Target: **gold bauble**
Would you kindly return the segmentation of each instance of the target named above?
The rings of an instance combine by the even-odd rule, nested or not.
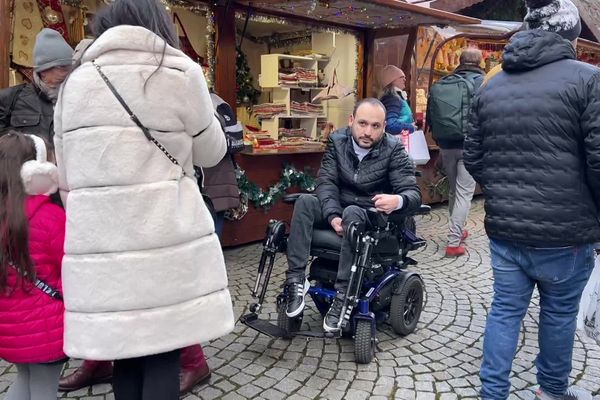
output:
[[[58,24],[63,22],[63,17],[61,13],[47,6],[47,7],[44,8],[43,13],[43,17],[45,21],[52,25]]]

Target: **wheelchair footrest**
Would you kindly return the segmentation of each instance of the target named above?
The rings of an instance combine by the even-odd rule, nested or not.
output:
[[[240,322],[252,329],[273,338],[289,338],[293,336],[293,335],[276,325],[268,321],[259,319],[257,314],[253,313],[242,316],[240,319]]]

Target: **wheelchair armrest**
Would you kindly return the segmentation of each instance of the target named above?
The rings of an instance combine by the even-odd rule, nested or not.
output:
[[[301,195],[311,195],[316,197],[316,193],[295,193],[291,194],[287,194],[282,197],[282,201],[287,204],[294,204]]]
[[[431,211],[431,206],[422,204],[417,212],[415,212],[415,215],[426,215],[430,213]]]

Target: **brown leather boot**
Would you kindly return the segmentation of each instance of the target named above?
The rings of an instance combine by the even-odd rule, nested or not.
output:
[[[67,392],[69,391],[73,391],[96,384],[110,382],[112,378],[113,366],[110,361],[84,361],[82,365],[69,375],[61,378],[59,381],[59,390]]]
[[[180,376],[180,394],[184,394],[189,392],[196,386],[209,380],[211,372],[206,362],[204,362],[199,368],[191,369],[183,369]]]

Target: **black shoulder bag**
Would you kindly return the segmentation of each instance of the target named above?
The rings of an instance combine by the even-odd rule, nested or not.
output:
[[[63,301],[62,294],[57,290],[38,278],[36,278],[34,282],[34,286],[45,294],[54,299],[59,301]],[[11,262],[9,262],[9,266],[13,268],[18,273],[17,267]]]
[[[159,150],[175,165],[181,168],[184,175],[186,175],[185,171],[176,158],[172,156],[162,144],[152,136],[148,128],[142,124],[138,117],[133,112],[104,73],[102,71],[99,65],[92,61],[92,63],[103,80],[115,97],[126,111],[130,118],[142,131],[146,138],[158,147]],[[202,192],[202,187],[199,187],[205,203],[213,219],[216,220],[216,214],[214,206],[209,196]],[[205,131],[200,131],[195,137]]]

